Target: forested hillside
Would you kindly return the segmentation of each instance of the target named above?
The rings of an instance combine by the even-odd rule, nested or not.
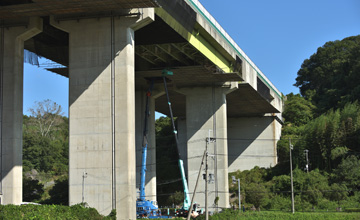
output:
[[[360,35],[346,38],[340,41],[328,42],[309,58],[304,61],[298,73],[295,85],[300,88],[301,94],[287,94],[283,116],[285,123],[282,130],[282,136],[277,147],[279,163],[274,167],[269,169],[255,168],[250,171],[240,171],[231,175],[235,175],[241,179],[242,198],[246,205],[260,208],[291,210],[290,191],[290,169],[289,160],[290,140],[293,147],[292,156],[294,171],[295,207],[299,210],[310,210],[314,209],[333,210],[337,207],[348,208],[360,208],[360,106],[359,102],[360,96]],[[232,185],[231,190],[235,193],[236,186]],[[305,169],[307,164],[309,172]]]
[[[23,195],[23,200],[29,202],[29,201],[36,202],[58,204],[68,204],[68,185],[68,131],[68,118],[62,116],[62,111],[60,106],[50,100],[43,100],[45,101],[35,103],[33,108],[30,109],[31,115],[29,116],[24,115],[23,120],[23,173],[24,171],[23,184],[24,188]]]
[[[277,150],[279,163],[274,167],[265,169],[257,167],[248,171],[240,171],[229,174],[230,190],[232,194],[231,203],[236,206],[238,201],[237,184],[232,184],[231,175],[241,179],[241,201],[248,208],[253,206],[262,209],[291,210],[289,157],[290,141],[293,146],[292,156],[294,171],[295,206],[297,210],[311,210],[315,209],[334,210],[338,207],[347,208],[360,208],[360,90],[360,35],[346,38],[340,41],[328,42],[317,50],[310,58],[304,61],[298,73],[295,84],[300,90],[300,94],[288,94],[285,98],[285,109],[283,113],[284,125],[282,131],[282,136],[278,143]],[[61,116],[61,108],[49,100],[45,100],[34,107],[31,116],[24,116],[24,200],[48,203],[67,204],[68,139],[68,119]],[[176,147],[169,118],[160,117],[156,122],[158,199],[160,206],[182,203],[182,188],[177,161]],[[308,173],[305,168],[308,163]]]

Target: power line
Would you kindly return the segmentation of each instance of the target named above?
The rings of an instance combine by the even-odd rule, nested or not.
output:
[[[351,192],[355,192],[360,191],[360,190],[355,189],[351,189],[349,190],[302,190],[294,191],[295,194],[305,193],[314,192],[346,192],[350,193]],[[290,191],[251,191],[244,189],[245,193],[249,193],[266,194],[279,194],[283,193],[284,194],[288,194],[292,192]],[[162,196],[169,196],[177,194],[175,193],[158,193],[160,194],[152,195],[148,195],[145,197]],[[225,194],[230,193],[231,195],[231,192],[222,191],[218,191],[212,190],[213,191],[208,191],[209,194],[215,193],[216,192],[221,194]],[[205,194],[205,191],[197,191],[196,194]],[[189,194],[193,194],[193,192],[189,192]]]
[[[340,190],[326,190],[322,189],[324,190],[294,190],[294,193],[298,194],[302,193],[317,192],[353,192],[360,191],[360,190],[356,189]],[[243,190],[246,192],[253,193],[265,194],[276,193],[274,194],[287,193],[285,194],[291,193],[291,190],[279,191],[261,191],[245,190],[247,189]],[[230,193],[230,191],[228,192],[222,191],[218,191],[218,193]],[[211,193],[215,193],[215,191],[210,191]]]
[[[167,181],[168,182],[159,183],[155,184],[158,186],[159,185],[164,185],[172,183],[181,181],[183,179],[179,178],[178,179]]]
[[[178,162],[178,160],[171,160],[169,161],[163,162],[159,162],[146,164],[146,166],[151,166],[165,164],[169,164],[174,162]],[[200,158],[203,156],[201,155],[198,156],[188,157],[187,160],[196,159],[196,158]],[[142,167],[142,165],[138,165],[135,167]]]
[[[215,156],[219,156],[236,157],[241,157],[242,159],[247,158],[254,158],[260,157],[258,158],[269,157],[274,158],[278,156],[270,155],[246,155],[224,154],[215,154]],[[157,165],[170,164],[174,162],[178,162],[178,160],[168,160],[170,161],[163,162],[149,163],[145,165],[148,166],[153,166]],[[188,157],[187,160],[190,160],[200,158],[203,156],[201,155],[196,155],[198,156]],[[142,167],[142,165],[138,165],[135,167]]]

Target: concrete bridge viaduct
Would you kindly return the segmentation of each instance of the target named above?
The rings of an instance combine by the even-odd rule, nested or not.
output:
[[[71,205],[82,202],[82,174],[87,171],[86,188],[86,203],[107,215],[112,208],[117,208],[118,219],[135,219],[136,187],[139,181],[139,172],[136,168],[140,163],[143,115],[145,110],[145,92],[148,87],[147,78],[162,76],[162,69],[169,69],[175,74],[167,77],[174,114],[178,119],[178,131],[182,154],[185,163],[190,192],[193,190],[201,158],[197,157],[204,151],[206,138],[211,130],[211,136],[216,138],[216,142],[209,145],[209,152],[218,156],[209,162],[210,172],[215,173],[215,183],[210,186],[210,201],[219,196],[219,207],[229,207],[228,180],[228,171],[249,169],[256,165],[266,167],[277,164],[276,143],[280,136],[281,127],[282,95],[197,0],[22,0],[0,0],[0,113],[1,130],[0,134],[1,165],[0,192],[1,204],[20,204],[22,200],[22,145],[23,75],[24,49],[63,65],[63,67],[48,70],[69,78],[69,118],[70,122],[69,151],[69,201]],[[148,164],[155,164],[155,110],[168,115],[168,108],[162,85],[156,85],[151,101],[150,146]],[[156,177],[155,166],[148,166],[146,192],[156,200]],[[196,199],[200,204],[204,204],[203,194],[199,194]],[[203,180],[198,188],[204,189]]]

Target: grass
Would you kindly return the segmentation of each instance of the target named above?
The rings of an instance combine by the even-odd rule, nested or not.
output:
[[[25,219],[48,220],[59,219],[80,220],[84,219],[88,220],[105,220],[116,219],[114,212],[107,216],[102,216],[93,208],[86,208],[80,205],[69,206],[49,205],[25,205],[21,206],[11,205],[0,205],[0,220],[5,219],[18,220]],[[263,211],[259,212],[255,211],[249,211],[242,213],[240,213],[236,210],[229,209],[209,217],[210,220],[265,220],[324,220],[360,220],[360,212],[297,212],[294,214],[288,212],[274,211]],[[206,216],[202,215],[197,218],[197,220],[204,220]],[[183,218],[177,218],[178,220]]]
[[[241,220],[245,219],[250,220],[261,220],[265,219],[274,220],[321,220],[327,219],[332,220],[360,220],[360,213],[334,212],[296,212],[293,214],[288,212],[274,211],[263,211],[259,212],[249,211],[244,213],[240,213],[236,210],[225,210],[224,212],[210,216],[209,220],[223,220],[227,219],[232,220]],[[198,220],[202,220],[205,219],[205,216],[201,216]]]

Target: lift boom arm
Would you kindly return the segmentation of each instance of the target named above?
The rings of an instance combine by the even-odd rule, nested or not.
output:
[[[175,124],[172,110],[171,103],[169,97],[166,80],[166,75],[170,75],[174,74],[170,71],[168,70],[163,70],[163,78],[165,91],[169,108],[170,115],[173,129],[173,131],[175,138],[178,156],[179,158],[179,166],[181,174],[182,181],[184,189],[184,198],[183,209],[188,210],[189,210],[191,204],[190,199],[189,192],[184,169],[183,160],[181,160],[181,156],[179,150],[179,146],[178,142],[177,131],[175,127]]]
[[[149,99],[151,96],[152,91],[154,82],[152,79],[149,89],[146,94],[146,107],[145,111],[144,128],[143,134],[142,153],[142,161],[140,179],[140,199],[141,201],[145,201],[145,185],[146,169],[147,149],[148,145],[147,136],[148,132],[148,128],[149,106]]]
[[[188,210],[189,210],[190,206],[190,201],[191,203],[190,199],[188,187],[186,179],[185,174],[183,163],[183,162],[180,158],[179,161],[179,165],[181,173],[182,181],[184,189],[184,198],[183,209]]]

